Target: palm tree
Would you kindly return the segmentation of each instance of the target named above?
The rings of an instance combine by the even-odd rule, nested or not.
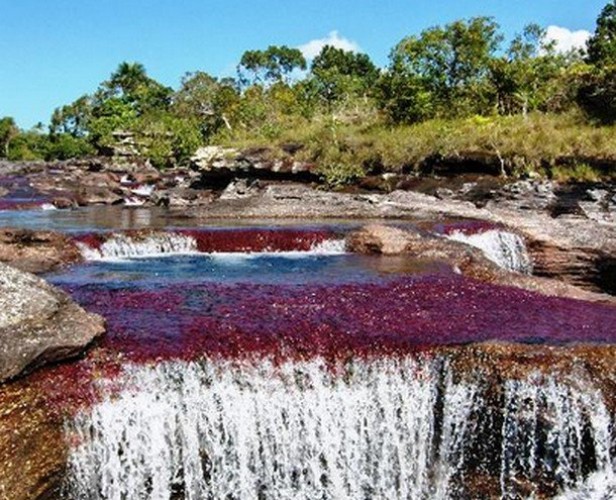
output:
[[[120,64],[115,72],[111,75],[110,79],[107,83],[108,88],[125,95],[133,93],[138,87],[150,81],[145,68],[141,63],[124,61]]]

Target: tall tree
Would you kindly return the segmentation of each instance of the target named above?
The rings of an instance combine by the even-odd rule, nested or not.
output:
[[[19,135],[19,130],[13,118],[8,116],[0,119],[0,151],[4,158],[9,158],[9,150],[10,144],[13,139]]]
[[[318,94],[327,104],[331,104],[342,99],[346,96],[359,95],[365,95],[372,90],[379,75],[379,71],[366,54],[352,52],[326,45],[311,63],[311,71]]]
[[[612,65],[616,65],[616,0],[612,0],[604,7],[597,20],[597,24],[595,32],[588,41],[587,48],[587,61],[592,64],[602,67]]]
[[[485,86],[490,64],[502,40],[498,24],[490,17],[477,17],[467,20],[459,20],[443,27],[437,26],[424,31],[418,36],[407,37],[397,44],[390,56],[390,66],[381,83],[381,105],[384,109],[389,110],[390,116],[407,121],[412,121],[436,114],[446,115],[485,112],[487,95]]]
[[[294,70],[305,70],[307,66],[306,60],[300,50],[284,46],[270,46],[265,50],[251,50],[247,51],[243,54],[238,67],[238,73],[240,78],[240,82],[245,85],[261,83],[270,83],[285,81]]]

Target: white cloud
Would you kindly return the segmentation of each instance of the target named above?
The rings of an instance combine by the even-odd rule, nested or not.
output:
[[[585,30],[572,31],[566,28],[553,25],[547,28],[546,33],[545,40],[549,42],[554,41],[555,43],[555,48],[557,52],[567,52],[573,49],[585,49],[587,41],[591,35],[591,33]]]
[[[318,55],[324,46],[329,45],[347,51],[360,52],[361,50],[360,46],[355,42],[340,36],[337,31],[332,31],[324,38],[312,40],[298,47],[299,49],[307,59],[312,59]]]

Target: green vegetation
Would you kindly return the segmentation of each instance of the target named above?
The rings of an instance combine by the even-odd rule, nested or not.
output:
[[[401,40],[391,51],[388,68],[378,69],[368,56],[327,46],[308,64],[300,50],[279,45],[245,52],[238,65],[238,77],[219,79],[200,71],[185,74],[177,91],[152,79],[141,64],[124,62],[93,92],[55,110],[47,133],[40,128],[20,132],[11,117],[0,119],[0,155],[13,159],[62,159],[109,152],[118,146],[118,136],[130,137],[136,153],[162,168],[185,162],[201,145],[218,144],[236,147],[267,146],[276,154],[286,155],[278,145],[297,143],[298,157],[316,163],[330,186],[340,186],[374,172],[404,172],[417,169],[435,157],[459,158],[471,154],[498,160],[503,173],[514,174],[533,172],[562,179],[588,179],[614,172],[597,172],[592,160],[615,160],[616,154],[616,0],[611,0],[599,15],[595,34],[589,39],[587,51],[557,52],[539,25],[531,25],[507,44],[493,18],[479,17],[430,28]]]

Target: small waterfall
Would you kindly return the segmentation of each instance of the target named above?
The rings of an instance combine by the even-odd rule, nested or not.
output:
[[[248,249],[244,251],[221,251],[215,249],[204,251],[199,238],[201,233],[190,234],[186,232],[157,232],[147,235],[133,236],[126,234],[112,234],[99,244],[77,240],[77,244],[85,260],[113,260],[146,257],[155,257],[165,255],[202,254],[222,256],[226,255],[247,257],[268,254],[273,254],[290,257],[312,255],[336,255],[345,253],[345,241],[341,239],[316,239],[307,246],[296,250],[289,250],[265,247],[255,251]]]
[[[504,413],[502,445],[501,480],[503,499],[513,499],[528,496],[530,486],[532,497],[536,494],[538,485],[548,477],[551,489],[560,490],[574,489],[584,484],[586,476],[595,469],[606,478],[612,476],[612,489],[615,485],[613,478],[615,464],[611,455],[612,436],[611,431],[612,421],[603,401],[601,393],[580,374],[571,376],[566,383],[560,383],[552,378],[536,374],[526,380],[505,382],[504,391]],[[594,496],[587,496],[583,498],[601,498]]]
[[[489,383],[460,381],[442,358],[410,357],[357,360],[332,367],[321,360],[282,363],[235,361],[166,362],[153,366],[128,365],[123,380],[124,389],[78,415],[67,426],[67,438],[72,444],[68,493],[71,498],[108,499],[272,499],[341,498],[452,499],[483,496],[470,485],[478,466],[491,478],[502,499],[547,497],[538,488],[548,488],[550,497],[562,493],[562,499],[603,498],[599,496],[576,496],[592,491],[614,491],[614,477],[612,420],[597,389],[588,380],[573,375],[563,381],[547,375],[532,375],[525,379],[504,381],[496,409],[488,404]],[[476,450],[489,442],[494,463],[483,463]]]
[[[197,252],[197,242],[190,236],[174,233],[166,233],[162,232],[138,238],[133,238],[127,235],[119,234],[113,234],[107,239],[97,248],[93,248],[85,243],[81,242],[77,242],[83,257],[87,260],[118,259],[134,258],[147,256],[150,257],[167,254],[189,254]]]
[[[508,270],[529,274],[532,272],[532,262],[530,258],[523,238],[515,233],[494,229],[487,231],[469,234],[461,231],[455,231],[447,235],[447,238],[473,246],[482,250],[487,257],[501,267]]]

